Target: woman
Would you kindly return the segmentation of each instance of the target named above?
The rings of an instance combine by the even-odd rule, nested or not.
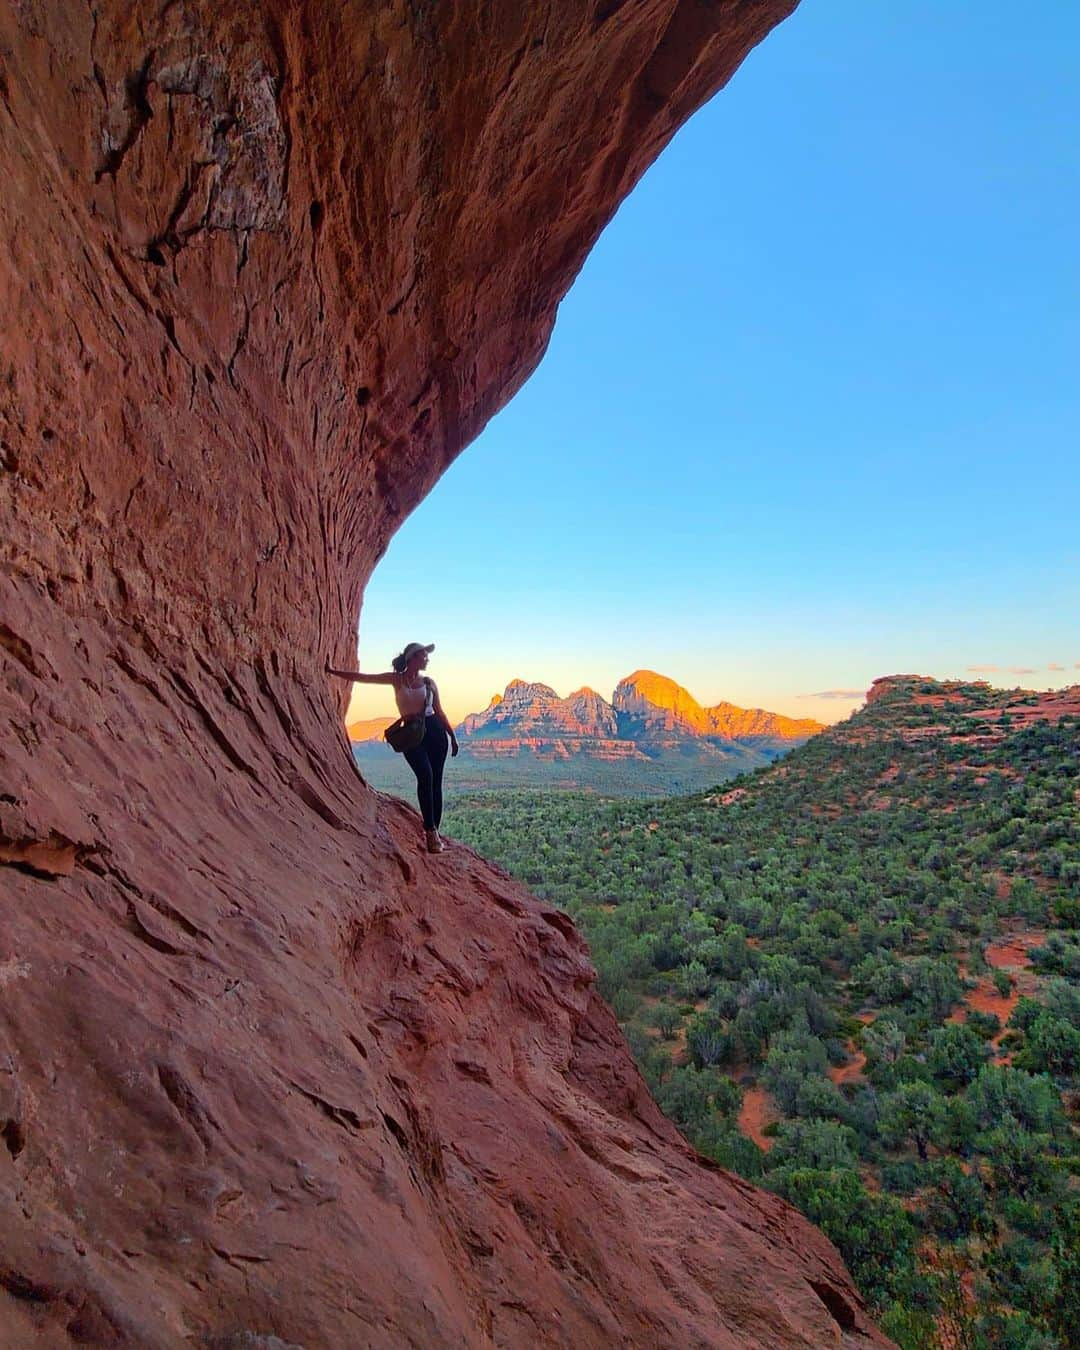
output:
[[[392,685],[400,716],[407,719],[425,715],[425,735],[420,745],[403,753],[416,777],[418,801],[425,829],[427,848],[432,853],[443,851],[444,845],[438,831],[442,813],[442,778],[448,744],[452,755],[457,756],[459,747],[454,730],[442,707],[435,681],[423,674],[435,645],[410,644],[392,661],[393,671],[377,674],[367,674],[326,668],[330,674],[355,682]]]

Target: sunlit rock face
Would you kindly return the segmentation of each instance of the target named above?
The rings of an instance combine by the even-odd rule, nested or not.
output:
[[[495,695],[486,710],[464,718],[461,728],[465,736],[481,738],[506,734],[517,736],[603,739],[617,736],[616,720],[611,706],[595,691],[584,687],[563,699],[549,685],[515,679],[510,682],[503,695]]]
[[[811,719],[793,719],[761,709],[744,709],[727,702],[703,708],[685,689],[669,678],[648,670],[639,670],[621,681],[614,692],[612,702],[624,733],[646,739],[681,733],[711,737],[724,737],[749,744],[766,743],[791,748],[823,730],[823,725]]]
[[[715,743],[718,749],[760,748],[775,753],[791,749],[824,728],[813,720],[794,720],[760,709],[745,710],[726,702],[705,709],[675,681],[651,671],[640,670],[618,682],[611,703],[586,686],[563,699],[548,685],[516,679],[481,712],[465,717],[460,728],[470,755],[483,757],[515,755],[520,749],[537,747],[563,758],[584,752],[593,758],[646,760],[664,750],[684,748],[691,741]]]
[[[72,3],[44,0],[0,8],[0,298],[5,332],[0,364],[0,916],[0,1321],[5,1346],[80,1344],[140,1346],[827,1345],[874,1336],[835,1251],[782,1203],[701,1164],[655,1110],[594,987],[586,950],[570,924],[466,851],[419,854],[415,813],[366,789],[354,771],[341,725],[344,693],[323,676],[324,660],[348,661],[362,587],[395,527],[541,356],[557,305],[598,231],[676,126],[721,83],[793,2],[560,4]]]
[[[544,759],[572,760],[582,755],[594,760],[620,761],[648,759],[634,743],[619,741],[617,721],[611,705],[587,686],[562,699],[549,685],[513,679],[502,695],[495,695],[484,711],[466,716],[460,727],[463,746],[470,758],[484,760],[514,758],[524,753]]]
[[[700,735],[710,734],[710,720],[707,713],[687,691],[669,678],[647,670],[640,670],[620,681],[613,694],[613,707],[629,723],[641,723],[640,730],[646,732],[683,730]]]

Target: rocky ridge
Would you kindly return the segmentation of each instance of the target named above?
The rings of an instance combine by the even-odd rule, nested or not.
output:
[[[0,8],[0,281],[7,324],[0,378],[0,790],[0,1319],[8,1346],[261,1347],[674,1344],[799,1346],[880,1341],[833,1247],[781,1202],[702,1164],[655,1109],[595,988],[586,949],[570,923],[464,849],[433,861],[416,849],[416,814],[365,788],[340,729],[345,695],[323,672],[348,660],[364,585],[395,528],[541,358],[560,301],[600,229],[674,131],[793,6],[792,0],[478,6],[99,0]]]
[[[1064,718],[1080,716],[1080,684],[1041,691],[1030,690],[1019,687],[1008,689],[994,687],[987,681],[940,680],[924,675],[899,674],[876,678],[866,696],[866,706],[887,704],[899,708],[910,706],[946,714],[963,710],[975,721],[978,735],[985,740],[1000,740],[1006,730],[1031,722],[1057,722]],[[907,728],[908,735],[945,734],[946,724],[942,719],[923,727]],[[834,728],[841,734],[858,734],[864,722],[858,720]],[[969,706],[976,696],[984,706],[973,709]]]
[[[697,743],[703,752],[740,757],[741,767],[754,767],[738,754],[748,749],[757,752],[761,764],[823,730],[817,721],[792,719],[760,709],[745,710],[727,702],[705,709],[679,684],[654,672],[640,670],[618,682],[610,703],[587,686],[562,700],[550,686],[516,679],[481,712],[465,717],[459,730],[464,748],[476,756],[513,754],[523,748],[546,748],[554,756],[589,754],[599,758],[637,756],[646,760],[667,751],[685,749],[687,742]]]

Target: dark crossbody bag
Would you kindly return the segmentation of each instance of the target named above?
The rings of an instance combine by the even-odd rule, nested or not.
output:
[[[419,746],[423,741],[426,729],[426,712],[408,718],[400,718],[385,729],[383,737],[396,753],[401,753]],[[425,686],[429,687],[429,682],[425,676]]]

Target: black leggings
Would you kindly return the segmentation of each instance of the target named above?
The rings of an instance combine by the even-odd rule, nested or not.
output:
[[[404,756],[416,776],[418,801],[425,828],[429,830],[437,829],[441,821],[443,804],[442,791],[442,777],[449,746],[449,740],[445,728],[435,715],[427,715],[425,722],[425,735],[420,745],[404,752]]]

